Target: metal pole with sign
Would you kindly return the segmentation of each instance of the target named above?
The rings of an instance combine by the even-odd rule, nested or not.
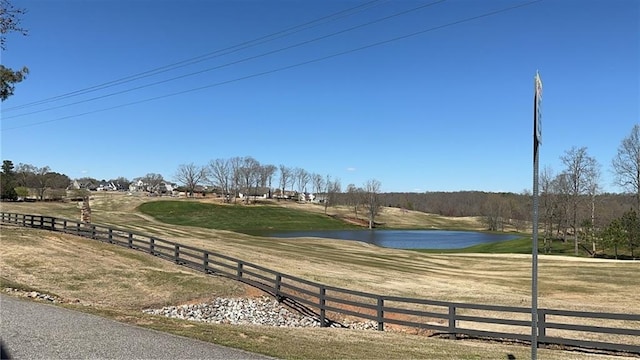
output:
[[[542,94],[542,82],[539,74],[537,71],[534,80],[534,107],[533,140],[533,214],[532,237],[532,308],[531,312],[532,318],[532,326],[531,333],[532,337],[531,344],[531,360],[537,359],[538,335],[538,306],[537,302],[538,294],[537,284],[538,266],[538,208],[539,204],[538,199],[538,181],[539,161],[538,152],[542,137],[542,116],[541,112]]]

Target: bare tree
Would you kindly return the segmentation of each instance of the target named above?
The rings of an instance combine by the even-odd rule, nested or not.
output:
[[[224,203],[225,202],[230,202],[231,190],[232,183],[233,179],[231,169],[231,165],[229,161],[224,159],[211,160],[208,166],[208,171],[210,176],[210,180],[213,185],[219,188],[222,193]]]
[[[197,186],[202,182],[207,180],[207,168],[203,166],[199,166],[192,163],[187,164],[181,164],[178,169],[174,177],[176,181],[183,184],[187,190],[188,196],[192,196]]]
[[[311,175],[311,180],[313,187],[313,193],[318,194],[323,190],[324,186],[324,180],[323,178],[320,174],[314,173],[312,174]]]
[[[293,171],[294,176],[296,185],[297,185],[297,190],[301,197],[306,191],[306,187],[309,182],[310,178],[310,174],[305,170],[301,168],[295,168]]]
[[[600,171],[599,166],[596,166],[591,175],[586,179],[587,185],[586,184],[587,190],[586,192],[589,197],[590,203],[590,220],[585,223],[589,226],[584,230],[588,230],[588,237],[592,242],[592,256],[595,256],[596,250],[596,239],[595,232],[597,228],[596,210],[597,196],[600,192]]]
[[[578,237],[579,211],[581,196],[589,193],[590,188],[595,181],[594,178],[597,177],[599,165],[595,158],[588,155],[586,147],[577,148],[573,147],[564,153],[566,154],[560,157],[565,167],[565,171],[569,178],[570,182],[569,192],[571,200],[571,210],[572,220],[571,225],[574,235],[574,247],[575,255],[578,255],[578,247],[579,241]]]
[[[280,173],[280,177],[281,195],[284,199],[286,188],[286,186],[291,182],[292,174],[292,170],[284,165],[281,164],[279,167]]]
[[[153,173],[147,173],[142,179],[143,182],[146,187],[146,190],[153,193],[158,192],[160,184],[164,181],[163,177],[161,174]]]
[[[267,194],[270,199],[272,196],[272,184],[273,178],[278,168],[274,165],[268,164],[270,165],[265,165],[261,166],[260,173],[260,186],[268,188],[269,193]]]
[[[19,163],[15,169],[16,181],[18,186],[27,187],[27,188],[32,187],[32,178],[35,173],[37,168],[31,164]]]
[[[229,163],[231,171],[231,181],[233,193],[234,203],[235,203],[238,197],[240,189],[242,177],[241,170],[243,163],[244,158],[238,157],[233,157],[229,159]]]
[[[248,203],[251,195],[255,197],[257,189],[260,179],[260,163],[252,157],[243,158],[239,168],[239,172],[242,185],[247,196],[245,202]]]
[[[540,213],[544,231],[543,230],[544,251],[549,253],[550,247],[550,241],[553,233],[554,209],[554,201],[555,195],[552,186],[554,178],[554,174],[551,167],[547,166],[543,170],[540,175],[539,181],[540,191]]]
[[[356,220],[358,217],[358,208],[362,203],[363,194],[364,190],[355,186],[354,184],[348,184],[346,192],[346,202],[348,206],[353,206]]]
[[[612,161],[612,166],[615,177],[615,184],[630,192],[636,196],[636,211],[640,211],[640,124],[635,124],[629,136],[623,139],[619,147],[616,155]]]
[[[33,168],[33,172],[30,183],[32,188],[36,189],[37,195],[40,200],[44,200],[44,194],[46,190],[49,185],[49,179],[46,175],[50,172],[50,168],[47,166],[45,166],[40,168],[36,167]]]
[[[34,190],[39,200],[44,200],[47,192],[57,198],[62,198],[65,194],[63,190],[70,186],[71,181],[67,175],[66,175],[51,171],[50,167],[46,166],[42,167],[38,167],[33,165],[20,163],[16,168],[15,174],[17,185],[25,188],[29,188]]]
[[[337,194],[341,192],[341,187],[340,180],[338,179],[332,181],[329,175],[327,175],[325,184],[326,186],[326,191],[324,199],[324,211],[326,215],[328,206],[333,205],[335,202]]]
[[[370,179],[365,184],[364,190],[366,197],[364,205],[367,210],[369,226],[369,230],[373,228],[375,223],[375,218],[378,214],[381,206],[379,194],[381,190],[381,184],[378,180]]]
[[[506,200],[499,194],[491,194],[490,199],[484,204],[485,222],[489,231],[504,231],[504,226],[505,220],[508,216],[507,214],[508,204]]]
[[[566,242],[566,237],[569,227],[571,191],[570,176],[566,173],[561,173],[554,178],[551,184],[551,191],[553,195],[552,205],[553,209],[552,215],[557,225],[556,236],[562,235],[563,242]]]

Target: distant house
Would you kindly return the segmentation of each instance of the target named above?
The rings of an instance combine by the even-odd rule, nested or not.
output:
[[[95,190],[100,191],[116,191],[117,189],[116,185],[112,182],[108,182],[103,180],[97,186]]]
[[[71,185],[71,189],[76,189],[76,190],[80,189],[84,189],[92,191],[94,191],[98,189],[98,184],[95,184],[90,181],[86,181],[78,180],[77,179],[72,181]]]
[[[81,189],[81,185],[79,181],[77,180],[73,180],[70,188],[73,189],[77,189],[75,190]]]
[[[311,201],[315,203],[323,203],[328,200],[327,199],[328,197],[326,193],[321,193],[323,194],[315,194],[314,198]]]
[[[140,178],[139,180],[131,182],[129,185],[129,191],[132,192],[145,191],[145,184]]]
[[[242,189],[239,192],[239,198],[243,199],[247,197],[260,198],[266,199],[269,198],[271,191],[268,187],[256,187],[258,188]]]
[[[161,194],[173,193],[176,186],[176,184],[166,182],[162,182],[157,186],[157,190],[156,188],[155,191]]]
[[[292,199],[297,197],[298,193],[295,191],[284,190],[284,194],[281,189],[275,189],[273,193],[273,197],[277,199]]]

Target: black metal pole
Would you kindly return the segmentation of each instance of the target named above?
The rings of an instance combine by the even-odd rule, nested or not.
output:
[[[533,204],[532,239],[532,291],[531,314],[532,318],[531,339],[531,360],[537,359],[538,336],[538,278],[538,211],[539,203],[538,194],[539,190],[538,186],[539,158],[539,146],[541,142],[541,131],[540,106],[542,85],[537,72],[534,82],[534,90],[533,153]]]

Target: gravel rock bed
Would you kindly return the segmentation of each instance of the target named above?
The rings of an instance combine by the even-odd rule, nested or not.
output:
[[[320,319],[312,316],[306,316],[293,312],[270,297],[263,296],[258,298],[215,298],[210,303],[205,303],[165,307],[160,309],[144,309],[143,313],[200,322],[240,325],[257,325],[281,327],[320,327]],[[349,328],[363,330],[377,330],[377,323],[372,321],[364,322],[345,322],[339,323],[331,323],[331,327]]]
[[[51,295],[34,291],[26,291],[8,287],[3,289],[3,291],[8,293],[40,300],[48,301],[54,303],[60,303],[65,302],[61,298]]]

